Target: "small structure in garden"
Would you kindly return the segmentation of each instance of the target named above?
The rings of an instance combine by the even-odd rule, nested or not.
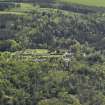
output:
[[[74,50],[76,49],[70,48],[67,52],[66,51],[62,57],[65,63],[64,64],[64,65],[67,69],[70,65],[70,61],[72,61],[72,59],[76,51]]]

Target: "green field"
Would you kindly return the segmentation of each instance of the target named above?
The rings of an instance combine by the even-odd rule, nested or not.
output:
[[[79,4],[92,6],[105,7],[105,0],[56,0],[59,2],[70,3],[74,3]]]
[[[76,4],[74,3],[79,4],[91,6],[104,7],[105,7],[105,0],[51,0],[52,1],[62,2],[67,3],[71,3]],[[6,1],[7,3],[7,1],[12,2],[17,0],[0,0],[0,2]],[[27,0],[27,2],[30,1],[32,0]],[[47,2],[46,0],[44,1]],[[22,0],[24,1],[26,0]],[[49,0],[49,1],[50,1],[50,0]]]
[[[91,5],[91,6],[99,6],[99,7],[105,7],[105,0],[52,0],[52,1],[64,2],[64,3],[76,3],[76,4]],[[3,2],[3,1],[9,1],[11,2],[14,1],[14,0],[0,0],[0,2]],[[29,0],[29,1],[31,1]],[[16,0],[15,0],[16,1]],[[27,0],[28,1],[28,0]],[[45,2],[46,2],[46,1]]]

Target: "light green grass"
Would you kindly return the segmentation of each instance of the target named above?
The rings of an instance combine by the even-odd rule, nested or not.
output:
[[[20,3],[20,9],[26,10],[26,11],[35,9],[33,5],[32,4],[24,3]]]
[[[37,49],[36,48],[35,53],[40,54],[44,54],[48,53],[48,50],[46,49]]]
[[[101,7],[105,7],[105,0],[51,0],[54,1],[60,2],[69,3],[80,4],[84,5],[93,6]],[[32,5],[28,4],[26,4],[22,3],[22,8],[20,9],[28,10],[29,9],[33,9]],[[15,1],[13,0],[0,0],[0,2],[5,1],[9,1],[7,2]]]
[[[4,11],[0,11],[0,14],[5,15],[6,14],[17,15],[21,16],[22,15],[27,15],[24,13],[14,12]]]
[[[46,49],[26,49],[24,53],[27,54],[47,54],[48,52],[48,50]]]
[[[25,3],[19,3],[20,6],[19,7],[11,8],[10,7],[9,11],[18,12],[29,12],[36,9],[35,6],[31,5],[33,4]],[[7,9],[7,11],[8,11],[8,10]]]
[[[105,7],[105,0],[55,0],[59,2],[69,3],[73,3],[85,5],[91,6],[104,7]]]

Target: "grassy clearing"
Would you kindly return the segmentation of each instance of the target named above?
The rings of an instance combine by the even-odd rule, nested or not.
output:
[[[104,7],[105,7],[105,0],[55,0],[58,2],[70,3],[74,3],[79,4],[91,6]]]
[[[28,14],[27,13],[31,12],[32,10],[36,10],[37,7],[35,6],[32,5],[34,4],[26,3],[16,3],[18,6],[11,8],[8,9],[8,8],[2,11],[1,9],[0,14],[9,14],[22,16],[21,15],[23,16]]]
[[[28,55],[26,54],[47,54],[48,52],[48,50],[46,49],[26,49],[24,53],[24,54]]]
[[[29,12],[36,9],[36,7],[31,4],[25,3],[19,3],[19,6],[14,8],[9,9],[9,11],[18,12]]]
[[[0,11],[0,14],[5,15],[6,14],[17,15],[21,16],[22,14],[23,16],[27,14],[24,13],[14,12],[9,11],[11,12],[7,11]]]
[[[2,59],[8,62],[8,61],[12,60],[23,61],[31,61],[37,59],[46,59],[47,60],[51,58],[60,58],[63,56],[58,54],[54,55],[54,53],[52,56],[51,52],[50,54],[48,49],[26,49],[25,51],[21,51],[11,52],[5,51],[7,52],[0,52],[0,59]],[[5,56],[4,58],[2,57]]]

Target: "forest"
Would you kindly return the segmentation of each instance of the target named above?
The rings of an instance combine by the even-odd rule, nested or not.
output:
[[[105,10],[104,3],[97,4],[98,0],[95,6],[94,0],[93,1],[94,5],[90,5],[91,1],[85,6],[86,2],[82,3],[77,0],[73,2],[69,2],[69,0],[32,0],[0,0],[0,105],[105,105]],[[78,1],[77,3],[74,2]]]

